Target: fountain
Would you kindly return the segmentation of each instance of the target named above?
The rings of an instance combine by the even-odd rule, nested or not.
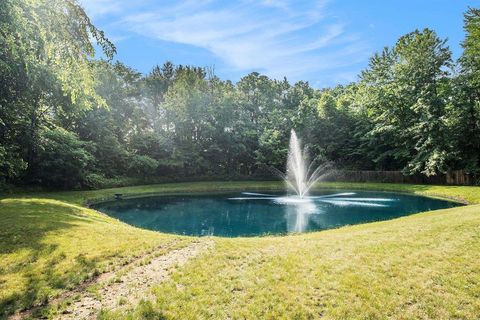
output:
[[[336,195],[319,196],[313,197],[308,195],[309,190],[321,179],[325,177],[330,171],[331,166],[328,162],[315,167],[315,161],[310,161],[310,159],[307,148],[302,148],[301,140],[297,136],[295,130],[292,129],[290,138],[286,169],[285,173],[273,167],[270,167],[273,173],[282,178],[286,185],[287,189],[295,193],[294,195],[280,196],[247,192],[242,193],[250,197],[240,197],[230,198],[233,200],[249,200],[253,199],[260,200],[270,200],[275,203],[287,206],[286,218],[287,224],[287,230],[290,232],[304,232],[308,222],[309,216],[313,214],[319,214],[321,210],[316,206],[315,201],[322,201],[323,198],[335,197]],[[341,196],[348,195],[352,195],[352,193],[337,194]]]
[[[315,161],[310,161],[310,159],[307,148],[302,148],[301,140],[298,138],[294,129],[292,129],[291,133],[287,158],[286,173],[276,170],[279,175],[281,176],[288,188],[296,194],[296,196],[291,197],[281,197],[276,199],[276,203],[290,204],[287,214],[287,228],[289,232],[303,232],[308,222],[308,218],[310,214],[318,213],[317,207],[311,197],[308,197],[308,193],[315,183],[325,176],[331,164],[327,163],[314,168]]]
[[[296,133],[292,128],[287,159],[286,174],[276,168],[272,168],[272,171],[282,178],[286,184],[288,189],[296,193],[296,198],[302,199],[306,197],[309,191],[319,180],[327,175],[331,166],[329,162],[314,168],[315,161],[310,161],[310,160],[307,148],[302,149],[301,140],[297,137]]]
[[[449,203],[427,198],[422,199],[402,194],[391,195],[382,192],[378,193],[365,191],[332,193],[327,190],[317,190],[313,192],[314,184],[332,172],[329,162],[319,166],[308,157],[308,153],[292,129],[285,173],[275,169],[274,170],[285,182],[287,189],[286,193],[269,192],[261,193],[247,191],[233,194],[227,194],[162,196],[137,199],[121,199],[105,204],[102,209],[120,219],[138,227],[179,234],[233,236],[254,236],[268,234],[296,233],[334,228],[341,226],[389,219],[417,212],[453,206]]]
[[[364,198],[348,197],[356,194],[351,192],[331,194],[318,196],[310,196],[309,192],[317,182],[332,172],[330,163],[326,162],[318,166],[315,166],[316,162],[310,160],[307,148],[303,148],[301,140],[297,136],[295,130],[292,129],[290,139],[285,173],[273,167],[270,168],[275,174],[282,178],[286,185],[288,190],[295,193],[284,196],[247,192],[242,193],[247,197],[234,197],[229,199],[234,200],[267,200],[286,207],[286,214],[285,219],[287,223],[287,231],[295,233],[304,232],[309,224],[309,220],[312,216],[321,214],[324,210],[316,204],[330,205],[344,207],[354,205],[358,207],[366,206],[369,207],[386,207],[385,202],[391,201],[391,199],[376,198]]]
[[[314,161],[309,163],[309,156],[307,148],[302,150],[301,142],[298,138],[295,131],[292,128],[291,133],[287,163],[287,168],[284,180],[289,187],[295,191],[300,198],[304,197],[315,183],[323,177],[325,176],[326,172],[330,165],[328,163],[323,165],[318,166],[315,170],[311,171],[313,167]]]

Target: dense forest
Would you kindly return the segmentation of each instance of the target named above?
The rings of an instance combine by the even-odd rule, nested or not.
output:
[[[433,29],[415,30],[399,38],[395,45],[373,55],[356,82],[331,88],[315,89],[306,82],[289,83],[287,79],[275,80],[254,72],[243,77],[236,83],[218,78],[211,68],[176,65],[170,62],[152,68],[148,74],[142,74],[114,59],[116,48],[92,23],[76,0],[41,0],[37,1],[1,0],[0,9],[0,185],[35,185],[51,188],[93,188],[124,183],[216,178],[229,179],[265,176],[265,166],[285,167],[290,129],[295,129],[314,155],[333,162],[337,168],[361,170],[402,170],[406,175],[415,174],[433,175],[459,169],[478,176],[480,169],[480,10],[471,8],[464,15],[465,38],[462,44],[464,54],[455,62],[445,39],[440,39]]]

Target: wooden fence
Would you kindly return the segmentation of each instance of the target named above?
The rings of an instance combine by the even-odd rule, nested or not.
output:
[[[339,170],[335,170],[325,178],[325,181],[357,182],[372,182],[395,183],[426,184],[451,185],[472,185],[476,183],[476,179],[462,170],[451,171],[446,174],[442,174],[428,177],[424,175],[405,175],[400,171],[359,171]]]

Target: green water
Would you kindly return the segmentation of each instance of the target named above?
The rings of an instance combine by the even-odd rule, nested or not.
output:
[[[260,194],[242,193],[234,193],[199,195],[161,196],[120,200],[98,204],[95,208],[131,225],[147,229],[170,233],[201,236],[210,235],[230,237],[243,236],[253,236],[269,234],[283,234],[297,232],[307,232],[375,221],[387,220],[419,212],[452,207],[459,205],[452,202],[410,195],[383,192],[343,191],[339,194],[330,193],[314,194],[305,200],[273,193]]]

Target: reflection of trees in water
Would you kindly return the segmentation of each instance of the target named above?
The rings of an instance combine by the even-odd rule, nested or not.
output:
[[[330,193],[303,197],[274,194],[246,192],[239,194],[222,194],[161,196],[119,200],[96,205],[97,209],[132,225],[158,231],[193,235],[246,236],[270,234],[297,233],[324,229],[360,223],[390,219],[417,212],[448,207],[455,205],[444,201],[409,195],[365,191],[363,192],[352,192]]]

